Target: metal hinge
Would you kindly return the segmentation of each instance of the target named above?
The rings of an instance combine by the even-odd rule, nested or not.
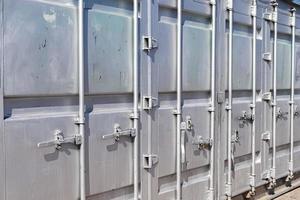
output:
[[[185,130],[190,131],[193,129],[193,124],[190,116],[186,116],[186,121],[182,122],[181,123],[181,130]]]
[[[265,131],[267,132],[262,133],[261,138],[262,141],[269,142],[271,138],[271,132],[269,131]]]
[[[151,169],[157,162],[158,164],[158,156],[154,154],[144,154],[143,157],[143,168],[146,169]]]
[[[110,139],[114,139],[115,142],[118,142],[122,136],[133,137],[135,137],[136,131],[134,128],[131,128],[122,130],[119,124],[115,124],[114,127],[114,132],[111,134],[103,135],[102,138],[103,140]]]
[[[263,60],[268,61],[266,62],[271,62],[272,60],[272,54],[269,52],[267,52],[263,54]]]
[[[211,148],[213,144],[213,140],[211,138],[205,139],[204,140],[202,136],[198,136],[197,138],[192,141],[192,144],[197,146],[199,150],[200,149],[209,149]]]
[[[153,108],[158,106],[158,99],[154,97],[148,96],[143,96],[143,109],[145,110],[149,110],[153,109]]]
[[[141,48],[145,51],[149,51],[155,48],[158,48],[158,44],[156,39],[150,36],[143,36],[143,43],[142,41],[143,47]]]
[[[37,144],[38,148],[42,148],[46,147],[55,146],[56,149],[58,150],[62,149],[62,145],[68,143],[76,145],[81,145],[82,141],[82,136],[80,135],[76,135],[69,137],[64,137],[63,132],[60,130],[56,130],[54,133],[54,139],[49,141],[43,142],[41,142]]]

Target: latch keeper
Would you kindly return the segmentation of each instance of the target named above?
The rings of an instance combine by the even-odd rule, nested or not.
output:
[[[154,154],[144,154],[143,157],[143,165],[144,169],[151,169],[153,166],[154,165],[157,163],[158,163],[158,156]]]
[[[149,110],[153,109],[153,108],[158,106],[158,99],[154,97],[150,96],[143,96],[143,109],[145,110]]]
[[[158,48],[158,44],[156,39],[151,36],[143,36],[143,44],[142,42],[143,46],[142,49],[145,51],[149,51],[155,48]]]

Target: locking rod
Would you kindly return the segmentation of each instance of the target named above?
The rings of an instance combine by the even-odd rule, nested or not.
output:
[[[138,106],[139,100],[139,82],[138,55],[139,57],[138,48],[138,11],[139,7],[138,4],[138,0],[133,0],[133,128],[135,131],[134,145],[133,168],[133,174],[134,196],[134,200],[138,200],[139,198],[139,142],[140,140],[138,120],[139,120]]]
[[[252,10],[253,35],[252,42],[252,102],[250,106],[251,110],[251,114],[253,119],[251,124],[252,124],[251,128],[252,140],[251,151],[252,149],[252,160],[251,164],[250,183],[250,190],[249,194],[252,196],[256,195],[255,194],[255,189],[256,185],[255,184],[255,180],[256,174],[255,169],[256,151],[255,147],[256,141],[256,122],[255,118],[256,114],[256,44],[257,34],[256,21],[257,5],[256,0],[253,0],[251,8]]]
[[[177,0],[177,100],[176,121],[176,200],[181,200],[181,147],[181,143],[182,133],[181,126],[182,106],[181,108],[182,100],[182,0]]]
[[[78,47],[79,61],[78,59],[79,65],[79,103],[78,120],[79,134],[81,135],[82,139],[82,143],[80,147],[80,198],[81,200],[85,200],[86,198],[86,194],[85,173],[85,127],[84,120],[85,122],[84,115],[84,83],[84,30],[84,4],[83,0],[79,0],[78,11]]]
[[[232,183],[232,170],[231,172],[232,166],[232,115],[232,64],[232,50],[233,30],[233,4],[232,0],[228,0],[227,4],[228,20],[229,25],[228,46],[228,102],[226,107],[227,113],[227,164],[228,162],[227,171],[226,194],[228,200],[231,200],[232,196],[232,191],[231,187]]]
[[[276,129],[277,109],[277,38],[278,32],[277,34],[277,29],[278,23],[277,25],[278,9],[278,4],[276,0],[272,1],[271,0],[271,5],[273,8],[273,14],[274,18],[273,22],[274,26],[274,32],[273,53],[273,73],[272,77],[273,81],[273,92],[272,113],[272,146],[273,144],[272,153],[272,161],[270,173],[270,186],[273,187],[276,185]]]
[[[215,49],[216,43],[216,2],[215,0],[211,0],[210,2],[211,6],[211,18],[212,30],[211,34],[212,38],[211,43],[211,95],[210,116],[210,142],[211,140],[210,149],[210,167],[209,171],[210,175],[209,190],[209,198],[210,200],[214,200],[214,174],[215,148],[214,143],[215,127],[215,123],[214,125],[215,119],[215,92],[216,94],[215,83],[216,72],[215,65],[215,55],[216,47]]]
[[[296,25],[295,20],[296,22],[296,15],[295,17],[296,10],[295,8],[291,8],[290,10],[290,14],[291,24],[290,23],[292,36],[291,57],[291,79],[290,86],[291,84],[290,97],[290,144],[290,148],[289,167],[289,175],[288,173],[287,181],[291,181],[293,179],[294,175],[294,162],[293,164],[294,156],[294,106],[295,78],[295,33]]]

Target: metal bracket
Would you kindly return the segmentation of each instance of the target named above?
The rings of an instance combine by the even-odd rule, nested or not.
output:
[[[269,131],[265,131],[267,132],[262,133],[261,137],[262,141],[269,142],[271,138],[271,132]]]
[[[263,18],[268,21],[273,22],[277,22],[277,17],[278,19],[277,14],[276,12],[267,12],[263,14]]]
[[[211,5],[216,5],[216,0],[210,0],[209,3]]]
[[[290,17],[289,21],[289,25],[292,27],[295,27],[296,26],[295,17]]]
[[[149,51],[155,48],[158,48],[158,44],[156,39],[150,36],[143,36],[143,44],[142,42],[143,46],[142,49],[145,51]]]
[[[193,128],[193,124],[190,116],[186,116],[186,120],[187,121],[181,122],[181,130],[191,131]]]
[[[269,62],[273,61],[272,60],[272,54],[269,52],[267,52],[263,54],[263,60]]]
[[[145,110],[149,110],[153,109],[153,108],[158,106],[158,99],[150,96],[143,96],[143,109]]]
[[[144,154],[143,157],[143,168],[147,169],[151,169],[153,166],[154,165],[157,163],[158,163],[158,156],[153,154]]]
[[[202,136],[198,136],[197,138],[192,141],[193,146],[194,145],[197,145],[198,147],[198,149],[209,149],[211,148],[213,144],[213,140],[211,138],[205,139],[204,140]]]
[[[252,17],[256,17],[257,15],[257,6],[255,5],[251,5],[251,15]]]
[[[232,10],[233,8],[233,0],[227,0],[227,2],[226,6],[227,10]]]
[[[95,4],[89,1],[83,1],[84,10],[85,9],[92,9],[93,8],[93,4]]]
[[[270,102],[272,99],[272,93],[271,92],[267,92],[262,95],[262,100],[265,101]]]
[[[114,132],[111,134],[103,135],[102,138],[103,140],[110,139],[114,139],[116,143],[117,142],[118,142],[122,136],[135,137],[136,132],[137,131],[133,128],[122,130],[119,124],[115,124],[114,127]]]
[[[60,130],[56,130],[54,133],[54,139],[49,141],[43,142],[41,142],[37,144],[38,148],[43,148],[53,146],[58,150],[62,149],[62,145],[68,143],[73,144],[78,146],[79,145],[82,143],[82,136],[80,135],[75,135],[71,137],[64,137],[63,132]]]

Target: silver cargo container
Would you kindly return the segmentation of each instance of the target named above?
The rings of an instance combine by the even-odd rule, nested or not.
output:
[[[290,1],[248,0],[0,0],[0,112],[2,116],[0,124],[0,200],[125,200],[129,199],[154,200],[213,200],[232,199],[240,195],[256,198],[256,189],[264,185],[272,198],[277,192],[276,183],[283,178],[288,182],[286,189],[296,187],[300,182],[294,177],[300,170],[300,7]]]

